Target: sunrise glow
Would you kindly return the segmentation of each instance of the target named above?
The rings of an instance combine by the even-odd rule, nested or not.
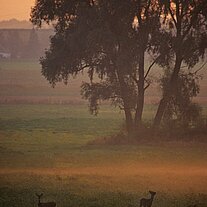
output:
[[[30,16],[31,7],[34,5],[35,0],[0,0],[0,21],[5,20],[13,19],[14,18],[20,20],[29,20]]]

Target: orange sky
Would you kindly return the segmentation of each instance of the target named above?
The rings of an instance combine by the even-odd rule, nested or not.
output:
[[[31,8],[34,4],[35,0],[0,0],[0,21],[3,20],[8,20],[14,18],[15,18],[19,20],[28,20],[30,16],[30,12]]]

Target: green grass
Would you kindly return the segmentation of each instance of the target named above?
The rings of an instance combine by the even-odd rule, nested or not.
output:
[[[51,166],[56,153],[62,154],[66,153],[69,157],[79,146],[79,148],[85,145],[89,141],[100,137],[109,136],[118,132],[122,124],[122,115],[116,110],[111,110],[111,107],[106,106],[101,110],[99,116],[94,116],[90,115],[86,106],[75,106],[45,105],[9,105],[11,106],[4,105],[0,105],[0,151],[3,155],[0,159],[3,166],[33,166],[34,162],[29,162],[30,159],[37,159],[37,156],[42,155],[47,156],[41,165],[42,166],[46,165]],[[21,162],[21,161],[25,156],[27,161]]]
[[[22,167],[27,166],[31,167],[36,166],[36,162],[30,162],[30,158],[35,159],[42,154],[44,157],[39,164],[42,167],[56,167],[60,165],[65,166],[94,166],[102,164],[110,164],[114,162],[119,163],[131,161],[131,163],[142,162],[150,164],[152,158],[155,163],[164,164],[168,163],[181,165],[192,163],[195,165],[202,165],[202,158],[206,156],[205,145],[199,144],[194,144],[191,146],[176,145],[171,148],[170,146],[163,146],[162,143],[144,146],[134,145],[136,146],[90,146],[86,144],[92,140],[109,136],[117,133],[123,128],[123,114],[118,110],[106,105],[102,107],[98,116],[93,116],[89,114],[87,106],[81,105],[0,105],[0,152],[4,155],[0,157],[1,165],[4,166]],[[74,162],[67,164],[67,159],[73,156]],[[60,163],[54,161],[57,154],[60,156]],[[150,108],[146,108],[148,112],[146,116],[151,116],[150,112]],[[25,162],[20,162],[22,158]]]
[[[40,68],[39,61],[34,59],[28,59],[26,60],[22,59],[24,60],[18,59],[20,60],[0,60],[0,70],[7,70],[11,71],[22,70],[38,70]]]
[[[87,206],[100,207],[119,207],[134,206],[134,207],[139,205],[139,199],[143,196],[147,197],[147,193],[140,192],[128,193],[130,192],[112,191],[97,191],[97,189],[92,189],[87,183],[83,183],[83,181],[87,181],[83,178],[77,179],[75,187],[70,178],[66,178],[62,180],[57,178],[52,182],[57,188],[55,191],[53,184],[49,189],[48,193],[48,179],[42,179],[42,177],[34,178],[31,180],[35,179],[36,183],[33,183],[34,188],[28,190],[27,186],[17,187],[15,191],[8,188],[1,188],[0,191],[2,200],[0,200],[1,207],[17,206],[15,207],[24,206],[37,206],[37,199],[33,192],[38,191],[44,192],[43,201],[56,201],[57,205],[62,207],[67,206],[77,207],[78,206],[83,207]],[[177,196],[164,193],[158,191],[154,201],[153,206],[158,207],[185,207],[191,204],[195,204],[195,202],[199,202],[201,207],[205,207],[207,197],[203,194],[197,194],[193,195],[181,194]],[[38,183],[45,185],[39,188]],[[91,192],[87,189],[86,193],[86,188],[90,188]]]
[[[79,106],[71,105],[1,105],[0,108],[0,129],[6,131],[13,131],[17,130],[26,131],[39,130],[39,131],[43,130],[57,132],[69,132],[79,134],[79,135],[88,134],[89,130],[94,135],[108,134],[119,128],[118,124],[121,124],[122,120],[122,114],[117,110],[108,106],[103,106],[98,116],[94,116],[89,114],[88,107],[85,105],[77,105]]]

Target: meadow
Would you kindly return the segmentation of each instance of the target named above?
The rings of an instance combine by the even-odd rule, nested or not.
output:
[[[17,62],[1,62],[0,79],[0,97],[1,101],[0,110],[0,207],[29,207],[37,206],[37,198],[34,194],[44,192],[43,201],[55,201],[58,207],[83,207],[87,206],[96,207],[139,207],[139,200],[143,197],[149,197],[148,190],[157,191],[153,205],[155,207],[185,207],[196,204],[200,207],[207,207],[207,153],[206,149],[207,143],[194,140],[188,141],[175,140],[147,142],[134,145],[101,145],[91,144],[92,140],[111,136],[120,132],[123,128],[123,115],[121,111],[105,104],[101,108],[98,116],[90,115],[86,104],[79,96],[79,86],[82,80],[71,82],[71,87],[66,87],[60,84],[56,89],[52,89],[40,75],[39,66],[35,61],[22,61]],[[147,121],[154,114],[155,104],[149,104],[145,109],[144,115]],[[60,100],[68,101],[64,104],[60,104]],[[206,116],[206,107],[203,114]]]

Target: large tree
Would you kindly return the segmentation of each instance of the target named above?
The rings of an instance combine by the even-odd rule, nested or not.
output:
[[[163,9],[163,28],[169,33],[168,38],[164,39],[166,45],[169,45],[165,51],[166,54],[171,54],[167,56],[171,58],[171,67],[172,71],[169,77],[169,81],[167,83],[154,120],[154,128],[159,127],[165,111],[169,104],[172,97],[176,94],[181,68],[185,67],[189,70],[193,68],[200,60],[204,58],[205,51],[207,47],[207,0],[191,0],[187,1],[181,0],[160,0],[160,4]]]
[[[84,71],[88,73],[91,82],[82,84],[82,95],[89,100],[91,112],[97,113],[99,100],[109,100],[123,108],[125,114],[127,131],[131,132],[142,125],[142,115],[144,104],[144,99],[145,91],[150,84],[148,77],[153,65],[157,64],[172,71],[169,76],[162,99],[160,102],[154,122],[154,127],[157,128],[161,122],[164,112],[176,90],[176,86],[182,64],[185,63],[188,68],[192,68],[203,56],[206,48],[206,1],[202,0],[192,0],[188,1],[180,0],[145,0],[141,1],[133,0],[80,0],[70,1],[60,0],[56,1],[50,0],[37,0],[35,6],[32,10],[31,17],[32,22],[36,25],[41,26],[42,22],[53,23],[55,27],[55,34],[51,39],[51,46],[44,56],[41,60],[42,68],[42,73],[51,84],[55,85],[56,82],[63,81],[67,84],[71,76],[75,76]],[[146,68],[146,55],[151,57],[152,62],[148,68]]]
[[[98,100],[103,99],[109,99],[114,103],[119,105],[124,110],[126,119],[126,125],[128,132],[141,125],[144,102],[144,94],[145,90],[149,85],[147,78],[150,70],[158,58],[154,58],[152,63],[146,72],[145,63],[146,53],[152,49],[150,42],[154,33],[159,33],[160,23],[159,14],[160,16],[159,6],[156,2],[148,0],[144,1],[122,0],[118,1],[114,0],[108,1],[104,0],[90,1],[48,1],[38,0],[32,11],[32,22],[37,25],[41,26],[42,21],[50,22],[54,21],[56,33],[51,40],[51,47],[46,53],[45,57],[41,59],[42,69],[42,73],[52,85],[59,81],[63,81],[67,83],[70,76],[74,76],[86,69],[90,78],[90,83],[84,83],[82,87],[82,95],[89,100],[91,111],[96,113],[98,106]],[[94,73],[100,80],[99,82],[93,81]]]

